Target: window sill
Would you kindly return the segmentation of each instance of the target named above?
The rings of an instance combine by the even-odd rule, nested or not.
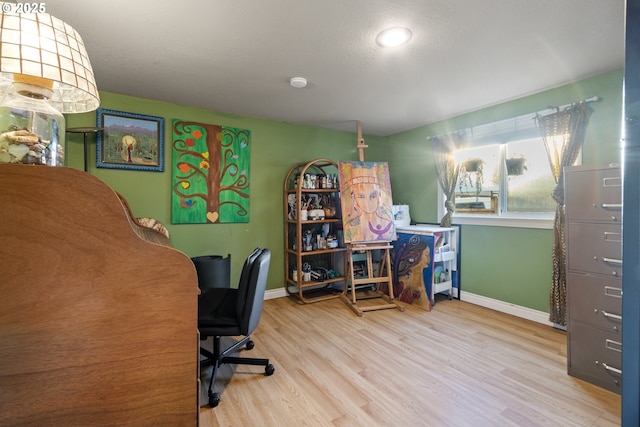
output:
[[[553,230],[554,223],[554,219],[553,215],[544,214],[540,215],[533,214],[529,215],[524,214],[507,216],[489,215],[474,215],[454,214],[452,217],[452,224],[459,225],[466,225],[489,226],[523,228],[546,229]]]

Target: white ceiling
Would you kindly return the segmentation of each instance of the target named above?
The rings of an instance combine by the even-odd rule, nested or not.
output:
[[[51,0],[46,3],[47,12],[67,22],[81,34],[87,48],[100,90],[237,114],[329,128],[354,131],[359,119],[365,134],[385,136],[623,67],[624,57],[624,0],[169,0]],[[414,35],[408,44],[395,49],[377,47],[374,39],[380,30],[398,25],[409,27]],[[288,83],[292,76],[304,76],[310,83],[305,89],[293,89]]]

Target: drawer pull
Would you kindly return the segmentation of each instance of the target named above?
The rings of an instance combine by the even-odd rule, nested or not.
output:
[[[623,316],[615,314],[607,312],[603,310],[601,310],[602,315],[607,318],[621,321]]]
[[[607,203],[603,203],[601,206],[602,208],[607,209],[620,209],[622,208],[622,204],[615,204]]]
[[[604,292],[605,296],[608,296],[618,298],[622,298],[622,294],[623,292],[621,288],[613,287],[609,286],[605,286],[604,288]]]
[[[621,259],[617,259],[611,258],[603,257],[603,261],[608,263],[617,264],[621,265],[622,264],[622,260]]]
[[[612,367],[607,364],[603,362],[601,365],[603,366],[603,368],[609,371],[619,375],[622,375],[622,371],[623,370]]]

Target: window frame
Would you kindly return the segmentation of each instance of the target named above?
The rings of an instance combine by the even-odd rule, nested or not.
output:
[[[493,214],[466,214],[454,212],[451,218],[452,224],[461,225],[489,226],[523,228],[546,229],[553,230],[555,213],[515,213],[499,215]],[[438,195],[438,218],[442,218],[446,212],[444,206],[445,200],[443,191],[439,188]]]
[[[505,212],[506,198],[505,199],[506,182],[501,182],[500,187],[499,213],[495,214],[484,213],[480,214],[454,212],[451,218],[452,223],[456,224],[465,225],[492,226],[521,228],[554,229],[555,211],[550,212]],[[484,125],[464,131],[468,134],[473,135],[467,148],[477,147],[490,144],[489,140],[499,146],[501,158],[503,158],[507,143],[528,139],[527,135],[537,126],[533,125],[535,114],[528,114]],[[438,218],[442,218],[446,214],[444,192],[438,183]],[[506,179],[506,171],[501,170],[501,181]]]

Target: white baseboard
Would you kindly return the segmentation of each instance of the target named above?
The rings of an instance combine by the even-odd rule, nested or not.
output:
[[[281,288],[266,290],[264,299],[266,300],[278,298],[287,296],[286,289],[285,291],[284,287],[279,287]]]
[[[461,300],[467,302],[492,309],[498,311],[554,327],[559,327],[548,320],[550,314],[544,312],[502,301],[475,294],[464,291],[461,291]]]
[[[544,312],[502,301],[475,294],[463,291],[461,291],[461,300],[467,302],[519,317],[546,325],[562,329],[567,328],[553,323],[548,320],[549,314]],[[265,300],[284,297],[288,296],[284,287],[280,288],[267,290],[265,293]],[[457,296],[457,289],[454,289],[454,296]]]

